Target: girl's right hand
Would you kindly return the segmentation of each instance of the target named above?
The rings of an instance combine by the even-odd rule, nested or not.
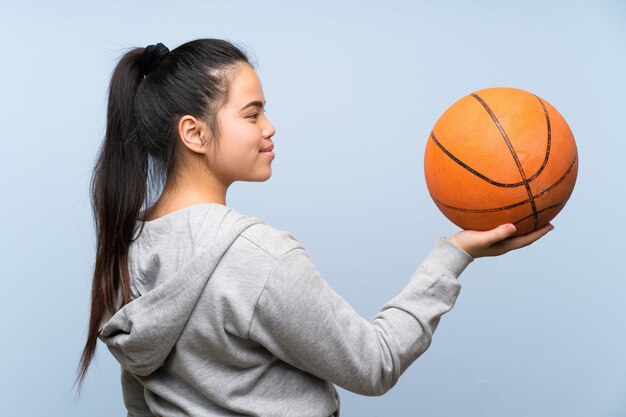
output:
[[[474,258],[493,256],[498,256],[513,250],[528,246],[536,241],[554,228],[550,223],[530,233],[523,235],[511,237],[516,231],[515,225],[509,223],[501,225],[491,230],[485,231],[464,230],[447,239]]]

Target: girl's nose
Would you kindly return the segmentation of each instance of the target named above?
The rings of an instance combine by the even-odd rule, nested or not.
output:
[[[272,125],[268,120],[267,125],[262,131],[262,135],[266,138],[273,137],[276,131],[273,125]]]

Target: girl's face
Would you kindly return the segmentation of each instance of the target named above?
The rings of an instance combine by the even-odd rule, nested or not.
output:
[[[273,152],[262,152],[262,150],[272,145],[271,137],[275,134],[275,129],[264,113],[265,99],[260,80],[253,68],[246,64],[240,64],[229,75],[230,83],[227,103],[220,109],[217,116],[220,128],[220,134],[216,148],[215,163],[210,169],[228,186],[236,180],[249,181],[266,181],[271,175],[271,163],[274,158]]]

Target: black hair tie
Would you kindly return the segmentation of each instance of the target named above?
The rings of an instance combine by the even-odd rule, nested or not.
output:
[[[169,49],[161,43],[157,43],[156,45],[150,45],[145,48],[143,53],[140,57],[138,63],[141,71],[144,76],[147,76],[157,65],[169,52]]]

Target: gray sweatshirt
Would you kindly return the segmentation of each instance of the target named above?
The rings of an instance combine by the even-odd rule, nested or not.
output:
[[[198,204],[179,210],[145,224],[143,231],[130,247],[129,260],[133,300],[106,321],[101,328],[100,337],[121,365],[123,394],[128,416],[264,416],[316,417],[339,416],[339,397],[334,385],[359,394],[371,396],[382,395],[393,387],[410,364],[427,349],[441,316],[452,308],[460,290],[458,277],[473,258],[442,237],[409,279],[405,288],[383,306],[371,321],[362,318],[321,276],[304,247],[294,236],[221,204]]]

